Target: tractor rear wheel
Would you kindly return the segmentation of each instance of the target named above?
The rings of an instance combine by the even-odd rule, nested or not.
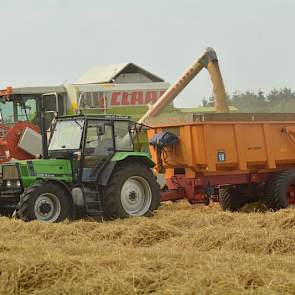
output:
[[[276,210],[286,208],[290,205],[295,205],[295,170],[287,170],[278,173],[269,178],[266,184],[265,193],[263,200],[265,204],[269,209]]]
[[[136,163],[127,162],[118,165],[115,169],[107,186],[103,192],[103,204],[104,216],[109,219],[120,218],[125,218],[131,216],[150,216],[154,210],[158,208],[160,204],[160,189],[155,177],[150,169],[143,164],[134,162]]]
[[[245,192],[243,186],[244,185],[229,185],[224,187],[220,188],[219,193],[219,202],[221,207],[224,211],[228,210],[229,211],[239,211],[247,202],[247,197],[245,196]]]
[[[60,222],[71,216],[70,212],[71,212],[72,205],[64,189],[62,189],[59,185],[49,182],[37,181],[25,190],[25,191],[21,197],[16,210],[16,216],[25,221],[38,220],[51,223],[54,222]]]

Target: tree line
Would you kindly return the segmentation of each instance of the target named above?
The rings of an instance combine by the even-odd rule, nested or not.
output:
[[[260,90],[256,92],[252,91],[240,92],[235,92],[231,95],[227,97],[230,105],[235,107],[241,112],[277,112],[282,113],[289,112],[295,112],[295,93],[289,88],[283,88],[281,89],[272,89],[269,93],[265,93]],[[215,98],[211,97],[207,99],[203,99],[203,106],[214,106],[214,99]]]

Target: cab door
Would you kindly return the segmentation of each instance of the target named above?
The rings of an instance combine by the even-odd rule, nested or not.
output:
[[[101,121],[89,120],[86,127],[86,131],[84,144],[82,164],[82,180],[94,180],[99,170],[103,165],[106,161],[110,159],[114,153],[114,128],[112,123],[108,122]]]

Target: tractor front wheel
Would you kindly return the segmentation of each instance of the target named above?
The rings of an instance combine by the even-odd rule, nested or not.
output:
[[[131,216],[150,216],[154,210],[158,208],[160,204],[160,189],[155,177],[150,169],[143,164],[139,163],[130,163],[120,164],[115,169],[108,184],[103,193],[103,208],[105,217],[109,219],[119,218],[123,218]]]
[[[38,181],[26,189],[24,193],[21,197],[18,206],[17,204],[16,216],[23,220],[27,221],[38,220],[51,223],[54,222],[60,222],[71,216],[70,212],[72,207],[69,199],[64,189],[63,189],[58,185],[53,183]]]

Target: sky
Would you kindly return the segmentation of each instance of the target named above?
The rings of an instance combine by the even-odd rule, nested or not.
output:
[[[173,0],[46,0],[0,0],[0,89],[10,86],[58,85],[73,82],[94,65],[128,62],[134,62],[168,81],[172,84],[186,68],[210,45],[216,50],[226,89],[229,94],[235,91],[256,91],[260,89],[267,92],[274,88],[288,87],[294,90],[295,78],[294,68],[295,40],[294,32],[295,24],[295,0],[183,0],[179,1]],[[179,107],[193,107],[201,104],[202,98],[211,96],[212,88],[207,71],[202,71],[175,100],[175,105]]]

